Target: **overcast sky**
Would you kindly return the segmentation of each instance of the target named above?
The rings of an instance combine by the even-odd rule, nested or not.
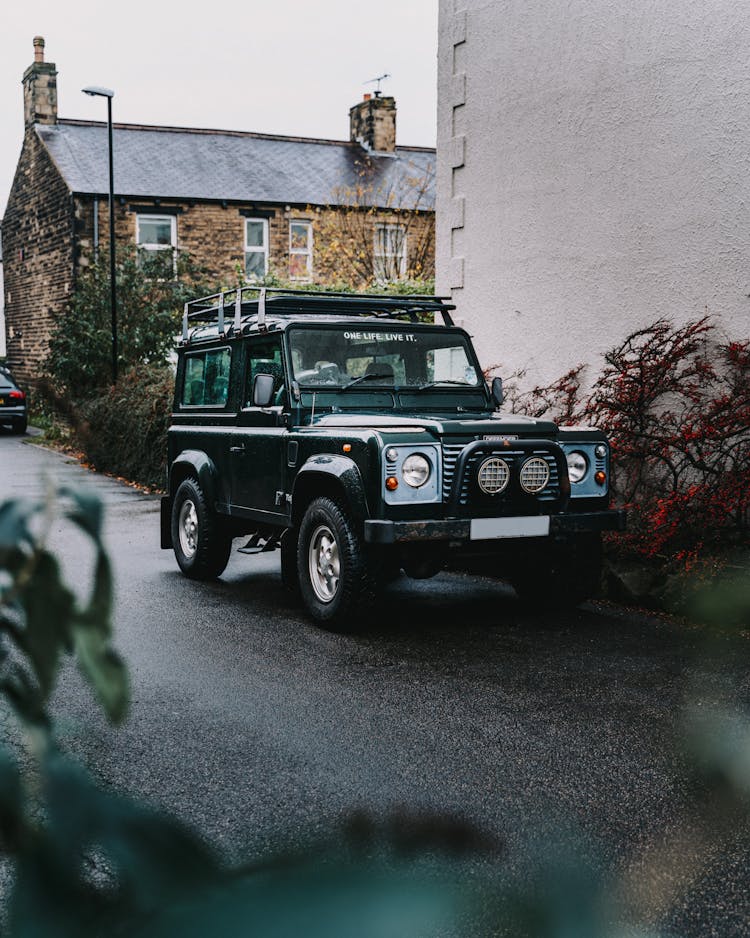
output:
[[[383,83],[383,91],[396,97],[398,143],[435,146],[436,110],[437,0],[314,0],[131,0],[120,5],[91,0],[37,0],[3,5],[0,26],[0,215],[4,211],[22,142],[23,122],[21,77],[33,58],[32,37],[42,35],[46,41],[45,58],[58,66],[58,116],[105,120],[105,100],[86,97],[79,90],[86,85],[101,85],[115,89],[114,121],[243,130],[342,139],[348,139],[348,108],[374,87],[363,83],[387,71],[392,77]]]

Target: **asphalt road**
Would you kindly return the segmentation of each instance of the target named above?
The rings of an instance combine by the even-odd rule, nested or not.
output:
[[[371,630],[358,638],[329,634],[312,625],[280,584],[277,554],[249,558],[235,553],[221,581],[199,584],[182,577],[170,552],[159,550],[158,499],[87,471],[70,460],[0,431],[0,498],[43,492],[45,477],[93,487],[107,503],[107,539],[117,576],[116,645],[130,665],[133,705],[125,727],[110,729],[72,668],[64,674],[54,706],[64,744],[106,784],[141,797],[184,819],[235,859],[266,855],[288,844],[305,844],[327,835],[358,808],[383,816],[395,810],[440,812],[465,818],[504,845],[501,853],[480,862],[523,873],[528,843],[573,830],[608,875],[634,869],[644,848],[677,830],[694,799],[677,737],[687,685],[702,671],[704,634],[657,617],[594,603],[559,617],[532,616],[521,609],[512,592],[491,580],[444,574],[428,582],[398,581],[379,601]],[[667,915],[653,921],[671,935],[750,935],[750,875],[747,862],[748,830],[741,826],[713,855],[710,865],[678,891]],[[87,555],[77,538],[57,538],[71,576],[83,586]],[[737,694],[747,700],[746,656],[735,652],[713,685],[728,677],[739,683]]]

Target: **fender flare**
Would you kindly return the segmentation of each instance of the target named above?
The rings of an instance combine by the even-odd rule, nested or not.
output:
[[[300,520],[301,510],[295,507],[295,500],[299,503],[298,495],[300,488],[305,488],[307,482],[312,482],[315,475],[333,481],[341,488],[354,516],[354,520],[359,523],[370,517],[362,476],[358,466],[351,458],[339,455],[320,454],[311,457],[305,462],[296,475],[292,491],[292,517],[296,523]]]
[[[188,475],[196,477],[211,507],[215,506],[218,488],[218,473],[214,462],[205,452],[197,450],[183,450],[171,464],[169,474],[169,499],[173,500],[178,485],[174,484],[177,477],[181,481]]]

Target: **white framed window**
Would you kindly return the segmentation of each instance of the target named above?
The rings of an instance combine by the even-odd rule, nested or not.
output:
[[[176,272],[176,250],[177,246],[176,217],[169,215],[158,215],[146,214],[136,216],[136,240],[139,265],[144,268],[156,266],[162,267],[159,263],[164,257],[162,252],[168,252],[173,272]],[[167,269],[161,272],[162,277]]]
[[[244,225],[245,237],[244,249],[245,257],[245,275],[248,280],[261,279],[268,273],[268,220],[263,218],[247,218]]]
[[[374,263],[374,271],[376,279],[380,281],[386,281],[397,280],[406,275],[406,230],[403,225],[395,224],[380,224],[375,226]]]
[[[289,274],[291,279],[308,280],[312,278],[312,256],[313,234],[312,225],[310,221],[292,220],[290,224],[289,263]]]

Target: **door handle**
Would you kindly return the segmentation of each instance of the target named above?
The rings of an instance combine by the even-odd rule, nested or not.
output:
[[[231,446],[230,449],[230,453],[244,453],[245,449],[244,444],[243,445],[235,446]]]

